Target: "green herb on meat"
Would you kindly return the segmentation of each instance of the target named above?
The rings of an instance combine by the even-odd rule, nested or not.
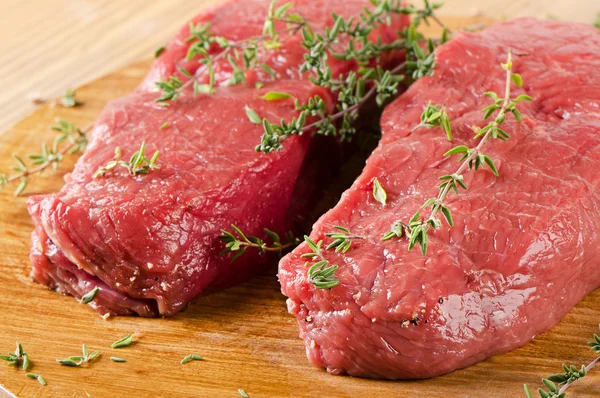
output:
[[[110,357],[110,360],[114,362],[121,363],[123,363],[127,361],[123,358],[117,357]]]
[[[231,259],[231,263],[245,253],[248,248],[253,248],[257,249],[261,252],[277,252],[280,256],[286,250],[295,246],[298,244],[298,239],[290,232],[286,233],[283,242],[278,234],[265,228],[264,233],[272,242],[270,245],[260,238],[253,236],[248,236],[239,228],[232,223],[232,232],[223,229],[221,231],[223,235],[219,236],[220,240],[225,243],[225,248],[220,254],[234,253]]]
[[[187,87],[193,86],[194,97],[200,93],[213,94],[215,85],[214,64],[219,61],[225,60],[230,64],[232,71],[232,76],[227,85],[246,84],[245,71],[259,68],[273,78],[276,74],[271,67],[263,63],[258,62],[258,52],[262,49],[269,51],[277,50],[281,45],[281,34],[295,35],[306,23],[300,16],[289,12],[293,3],[288,3],[276,8],[274,0],[269,8],[262,35],[254,37],[238,43],[229,41],[226,37],[211,35],[210,30],[210,24],[190,24],[190,35],[187,41],[191,43],[185,58],[189,61],[197,59],[201,65],[193,75],[179,71],[189,79],[184,83],[176,76],[170,76],[165,80],[161,80],[155,83],[162,93],[156,101],[167,106],[169,101],[176,100]],[[286,23],[286,28],[275,31],[275,21],[280,21]],[[201,83],[202,76],[208,76],[208,83]],[[215,45],[219,48],[216,54],[210,52]]]
[[[521,88],[522,80],[520,75],[512,72],[513,63],[511,50],[509,51],[506,64],[502,64],[502,68],[506,71],[506,81],[504,97],[500,98],[495,92],[488,92],[484,94],[492,99],[494,103],[484,109],[484,121],[495,113],[494,120],[483,127],[473,127],[474,138],[479,140],[478,145],[472,148],[462,145],[453,148],[444,154],[447,156],[459,155],[461,164],[454,174],[440,176],[439,193],[437,197],[428,199],[414,215],[408,223],[397,222],[392,226],[392,230],[384,235],[383,239],[406,236],[409,251],[418,245],[422,253],[426,254],[429,240],[428,233],[440,227],[442,223],[438,216],[440,212],[450,227],[454,225],[450,209],[445,204],[445,200],[451,191],[458,194],[459,188],[468,189],[463,181],[463,173],[468,169],[477,170],[486,166],[498,177],[498,171],[492,159],[481,150],[489,139],[509,140],[509,134],[501,128],[504,123],[508,114],[512,114],[517,122],[522,119],[522,115],[516,107],[519,102],[532,100],[530,96],[523,94],[511,99],[511,83]],[[448,116],[442,114],[443,107],[428,104],[421,118],[423,127],[440,125],[450,139],[450,124]],[[430,215],[425,219],[421,216],[421,212],[431,206]]]
[[[104,176],[110,171],[114,169],[118,166],[125,168],[131,176],[134,176],[143,174],[147,174],[152,170],[160,169],[160,165],[156,164],[160,153],[159,151],[155,151],[154,155],[149,159],[147,158],[145,153],[146,147],[146,143],[142,142],[139,150],[133,154],[128,162],[121,160],[122,152],[119,146],[115,148],[115,154],[113,160],[110,161],[104,166],[99,167],[93,175],[93,178]]]
[[[387,201],[387,193],[381,185],[378,179],[374,177],[373,184],[373,196],[375,200],[385,206]]]
[[[434,50],[436,41],[426,39],[416,31],[422,22],[428,23],[429,17],[444,26],[434,14],[434,10],[442,5],[425,2],[424,9],[418,9],[412,6],[404,7],[398,0],[373,0],[374,10],[365,9],[358,19],[345,19],[337,15],[333,15],[334,24],[322,34],[314,32],[308,23],[301,28],[303,45],[306,49],[305,60],[300,68],[300,72],[309,72],[312,82],[337,94],[336,114],[328,115],[323,111],[317,114],[307,112],[302,106],[297,106],[300,115],[288,122],[283,120],[278,124],[263,120],[264,133],[256,151],[268,153],[279,150],[283,147],[282,142],[289,136],[302,134],[312,130],[316,134],[338,136],[342,141],[350,139],[356,132],[354,124],[358,117],[361,108],[373,98],[380,107],[390,98],[397,94],[399,84],[405,80],[412,81],[431,74],[435,65]],[[369,37],[374,30],[383,25],[391,23],[392,18],[403,15],[413,15],[411,26],[398,33],[400,38],[388,44],[370,42]],[[346,76],[334,76],[328,62],[330,57],[359,63],[360,68],[358,72],[351,72]],[[384,70],[379,66],[371,66],[378,63],[386,52],[405,50],[407,61],[390,70]],[[346,40],[344,51],[338,52],[339,43]],[[317,121],[307,124],[308,115],[317,117]],[[443,37],[439,42],[447,41],[446,28]],[[314,96],[311,101],[323,101],[320,97]]]
[[[242,389],[238,389],[238,391],[239,395],[243,397],[244,398],[250,398],[248,394]]]
[[[81,301],[82,304],[88,304],[94,300],[100,290],[98,287],[95,287],[94,289],[82,296]]]
[[[0,173],[0,190],[12,183],[18,183],[14,193],[15,197],[21,195],[27,187],[29,176],[40,173],[49,167],[57,169],[59,164],[63,161],[65,154],[73,154],[84,151],[88,141],[86,135],[92,127],[90,126],[80,130],[72,123],[62,119],[57,119],[57,125],[51,128],[59,133],[50,145],[43,143],[40,153],[30,154],[26,157],[30,160],[29,164],[16,154],[12,154],[15,163],[11,168],[15,173],[11,175],[4,173]]]
[[[338,265],[333,265],[324,257],[323,250],[323,239],[316,242],[306,235],[304,239],[311,251],[300,256],[307,259],[306,266],[309,267],[307,273],[307,279],[315,288],[322,289],[329,289],[337,286],[340,282],[335,276],[335,272],[338,268]],[[334,241],[327,245],[324,250],[333,250],[344,253],[350,249],[352,241],[358,239],[364,239],[364,237],[353,234],[349,229],[341,226],[334,226],[336,230],[325,235]]]

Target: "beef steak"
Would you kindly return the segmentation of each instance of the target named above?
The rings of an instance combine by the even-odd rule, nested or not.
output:
[[[145,82],[131,95],[111,102],[101,114],[92,131],[89,146],[58,194],[31,197],[27,203],[35,224],[31,256],[34,279],[50,287],[78,298],[97,287],[101,290],[90,305],[103,314],[138,314],[142,316],[169,316],[177,313],[206,288],[228,286],[245,280],[266,265],[266,257],[250,250],[233,264],[219,252],[225,247],[218,239],[221,230],[236,224],[249,235],[263,235],[264,227],[284,234],[295,216],[289,214],[295,189],[300,196],[294,199],[310,203],[312,191],[305,186],[298,187],[305,159],[315,159],[308,150],[314,140],[308,135],[288,139],[282,151],[266,155],[254,151],[262,133],[262,127],[249,121],[244,110],[247,105],[272,122],[297,116],[293,97],[303,102],[318,93],[332,110],[334,96],[297,73],[305,51],[298,36],[282,35],[280,51],[261,52],[257,57],[276,71],[276,76],[250,71],[246,73],[247,85],[227,86],[232,74],[231,65],[222,58],[214,64],[217,87],[216,94],[194,97],[190,88],[166,108],[154,101],[161,95],[152,90],[156,81],[177,73],[181,66],[193,74],[200,62],[185,60],[190,30],[186,25],[157,60]],[[199,16],[193,22],[210,22],[210,33],[235,41],[260,35],[270,0],[242,0],[229,3]],[[295,1],[295,9],[319,32],[333,23],[332,12],[346,17],[359,14],[369,1],[348,0],[333,4],[323,1]],[[130,176],[125,168],[117,168],[98,178],[93,178],[94,172],[110,160],[118,145],[127,160],[138,148],[144,140],[149,154],[160,149],[159,168],[146,175]],[[260,97],[270,90],[289,93],[293,98],[268,102]],[[332,60],[334,75],[357,68],[355,63]],[[392,40],[400,22],[396,21],[377,33],[387,41]],[[264,81],[264,89],[254,89],[256,80]],[[314,175],[313,164],[305,166],[309,175]],[[293,205],[294,212],[304,207]]]
[[[304,243],[280,261],[279,278],[290,310],[297,318],[310,362],[333,373],[375,378],[399,379],[428,378],[458,369],[526,344],[535,336],[553,327],[571,308],[600,284],[595,267],[600,258],[598,239],[600,228],[600,93],[600,31],[590,26],[564,22],[521,19],[495,25],[480,33],[462,33],[437,50],[437,66],[434,76],[421,79],[385,110],[382,120],[383,137],[359,178],[336,206],[315,223],[311,239],[332,241],[324,235],[340,225],[367,239],[354,241],[350,250],[344,254],[325,251],[325,258],[340,268],[335,272],[341,283],[330,290],[317,289],[308,282],[306,260],[300,256],[311,251]],[[382,237],[396,220],[408,221],[427,199],[438,195],[439,176],[453,173],[457,168],[456,158],[444,158],[443,154],[456,144],[474,145],[472,126],[485,126],[482,109],[491,103],[482,94],[487,91],[504,92],[504,72],[498,64],[505,62],[509,47],[517,54],[529,54],[515,58],[514,71],[523,75],[524,87],[512,90],[514,95],[528,93],[535,101],[519,104],[525,120],[517,124],[511,115],[504,126],[512,138],[506,142],[495,140],[487,144],[484,152],[493,158],[501,175],[497,178],[487,169],[464,174],[468,190],[448,197],[448,205],[453,212],[455,227],[444,226],[431,234],[427,256],[417,249],[408,252],[406,239],[382,241]],[[454,141],[449,143],[440,128],[411,130],[420,122],[419,116],[429,101],[445,105],[453,122]],[[373,179],[377,177],[389,197],[385,206],[373,199]]]

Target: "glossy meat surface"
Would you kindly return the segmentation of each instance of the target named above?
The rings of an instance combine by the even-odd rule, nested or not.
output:
[[[568,311],[600,283],[595,267],[600,259],[600,173],[600,32],[593,27],[570,23],[522,19],[495,25],[480,33],[462,33],[438,50],[436,75],[420,80],[385,110],[382,120],[383,137],[357,181],[343,196],[340,202],[314,225],[311,238],[331,242],[324,236],[338,224],[367,239],[355,241],[347,254],[326,252],[325,257],[340,268],[335,272],[341,283],[330,290],[317,290],[307,281],[305,260],[299,256],[310,251],[304,243],[280,261],[279,278],[290,310],[297,318],[310,362],[333,373],[375,378],[400,379],[425,378],[443,374],[524,345],[534,337],[554,326]],[[524,88],[512,90],[514,95],[528,93],[535,101],[519,104],[525,120],[518,124],[510,116],[504,126],[511,140],[489,142],[483,151],[495,160],[501,177],[495,177],[488,169],[464,174],[468,191],[447,197],[456,225],[432,232],[426,257],[418,249],[408,252],[406,239],[385,241],[381,239],[396,220],[408,221],[428,198],[437,196],[440,176],[453,173],[459,166],[455,158],[444,160],[444,153],[457,144],[473,145],[471,125],[484,126],[482,109],[491,103],[485,91],[504,92],[504,73],[500,67],[510,47],[519,55],[514,61],[514,71],[523,75]],[[453,124],[454,142],[449,143],[440,128],[412,130],[429,100],[446,106]],[[388,194],[388,202],[384,207],[372,197],[373,178],[377,177]]]
[[[314,164],[305,165],[306,158],[320,163],[332,150],[325,149],[322,156],[308,150],[314,141],[309,134],[287,140],[282,151],[268,155],[256,152],[254,148],[260,141],[263,127],[249,122],[244,108],[248,106],[271,121],[289,120],[297,114],[293,97],[303,102],[318,93],[332,110],[334,97],[301,76],[284,72],[297,70],[304,52],[298,37],[283,37],[281,51],[259,54],[259,60],[282,72],[275,79],[249,72],[245,75],[248,85],[227,87],[232,71],[228,65],[216,62],[217,92],[213,96],[201,95],[194,99],[190,88],[166,108],[154,102],[159,95],[152,89],[157,79],[167,77],[180,65],[193,73],[199,60],[185,61],[189,29],[186,25],[155,63],[148,78],[133,94],[109,103],[95,124],[88,148],[58,194],[32,197],[27,203],[35,224],[31,256],[34,279],[62,292],[79,297],[97,287],[101,288],[98,296],[90,305],[102,314],[169,316],[178,312],[206,288],[228,286],[243,281],[265,267],[268,259],[252,250],[233,263],[219,254],[225,246],[219,240],[220,230],[235,224],[250,235],[264,236],[263,227],[284,234],[302,214],[290,214],[291,209],[307,213],[315,190],[307,186],[303,174],[314,175]],[[260,34],[270,0],[232,1],[194,19],[211,23],[210,31],[234,41]],[[123,167],[94,179],[92,173],[112,159],[116,146],[121,148],[124,160],[130,158],[144,140],[147,145],[147,153],[161,152],[158,162],[162,169],[131,177]],[[331,11],[346,15],[358,15],[369,1],[344,1],[331,5],[324,1],[296,1],[297,9],[318,30],[332,23]],[[288,92],[293,98],[275,101],[259,98],[269,91]],[[356,65],[334,61],[331,66],[336,74],[353,69]],[[395,25],[380,34],[391,39],[396,29]],[[265,82],[264,89],[253,88],[257,78]],[[294,192],[308,196],[294,198]]]

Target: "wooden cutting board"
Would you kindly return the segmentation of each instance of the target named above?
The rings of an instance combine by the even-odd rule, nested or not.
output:
[[[49,385],[43,387],[19,369],[0,363],[0,396],[39,397],[239,397],[238,389],[243,389],[252,397],[396,397],[403,396],[436,397],[507,397],[524,396],[522,384],[526,382],[537,388],[541,377],[556,373],[563,362],[578,365],[589,362],[595,357],[585,344],[597,329],[600,318],[600,291],[596,291],[569,313],[559,325],[521,349],[489,359],[472,367],[430,380],[401,382],[377,381],[331,375],[308,364],[294,317],[288,315],[275,275],[261,277],[226,291],[201,298],[186,312],[169,319],[145,319],[126,317],[104,320],[88,307],[77,303],[73,298],[59,295],[31,281],[28,255],[32,222],[26,210],[25,197],[14,198],[8,188],[0,196],[0,352],[14,351],[15,341],[21,342],[33,361],[31,372],[42,374]],[[50,142],[55,134],[49,129],[57,116],[83,126],[94,120],[108,100],[127,94],[145,77],[151,61],[145,61],[120,70],[80,88],[77,96],[86,103],[77,109],[45,105],[0,136],[0,170],[7,171],[11,163],[11,153],[24,154],[36,152],[42,142]],[[76,157],[69,157],[56,172],[48,171],[42,178],[32,177],[27,195],[58,191],[63,184],[62,177],[73,165]],[[78,354],[82,343],[102,352],[98,360],[82,368],[71,368],[58,365],[56,359]],[[568,390],[571,397],[600,396],[600,368]],[[134,345],[121,349],[110,349],[110,343],[132,332],[139,334]],[[445,18],[453,29],[485,21],[474,18]],[[181,358],[191,353],[202,355],[206,359],[181,365]],[[127,363],[114,363],[108,359],[112,356],[124,357]]]

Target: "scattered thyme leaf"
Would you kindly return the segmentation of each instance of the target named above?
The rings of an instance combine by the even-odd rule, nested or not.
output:
[[[83,105],[83,102],[76,99],[76,91],[74,90],[67,90],[65,94],[59,101],[60,104],[65,107],[75,107]]]
[[[82,356],[71,356],[67,358],[61,359],[57,359],[56,362],[64,366],[73,367],[78,367],[91,361],[95,359],[100,353],[99,351],[95,351],[90,354],[86,345],[87,344],[82,344]]]
[[[152,170],[157,170],[162,167],[156,163],[160,154],[160,151],[155,151],[154,155],[149,159],[147,158],[145,153],[146,147],[146,143],[142,142],[139,150],[133,154],[128,163],[120,159],[122,152],[119,146],[115,148],[115,157],[104,166],[99,167],[93,175],[93,178],[97,178],[101,176],[105,176],[107,172],[112,170],[119,166],[125,168],[128,172],[130,176],[133,176],[147,174]]]
[[[261,98],[267,101],[273,101],[278,100],[291,98],[291,95],[287,93],[282,92],[270,91],[263,95]]]
[[[384,206],[386,205],[387,198],[387,194],[377,178],[374,178],[373,183],[373,196],[376,201],[380,203]]]
[[[123,358],[117,357],[110,357],[110,359],[111,361],[121,363],[125,362],[127,361]]]
[[[193,360],[197,361],[202,360],[204,358],[196,354],[190,354],[186,356],[180,361],[181,364],[185,364]]]
[[[96,287],[83,296],[82,295],[81,302],[83,304],[88,304],[94,300],[100,290],[98,287]]]
[[[133,340],[134,334],[129,334],[114,342],[111,346],[111,348],[121,348],[129,346],[133,343]]]
[[[248,394],[242,389],[238,389],[238,391],[239,395],[243,397],[244,398],[250,398]]]
[[[162,55],[166,49],[166,47],[165,46],[161,46],[157,48],[154,53],[154,58],[157,58],[161,56],[159,55]]]
[[[46,386],[47,384],[43,377],[40,375],[31,373],[27,373],[26,376],[27,377],[32,379],[36,379],[42,386]]]
[[[248,106],[246,104],[245,108],[246,114],[248,118],[252,123],[257,124],[262,124],[262,120],[258,114],[258,113]]]

